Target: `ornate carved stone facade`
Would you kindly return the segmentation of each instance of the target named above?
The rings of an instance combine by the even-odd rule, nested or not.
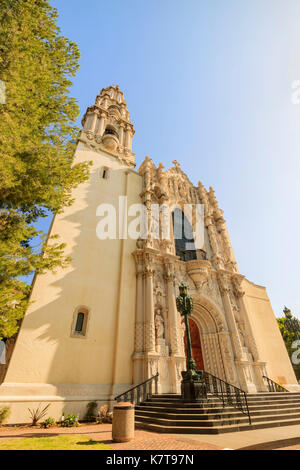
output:
[[[37,408],[41,402],[51,403],[52,416],[58,420],[63,412],[85,414],[87,404],[92,401],[113,404],[116,396],[159,372],[159,393],[180,392],[181,372],[185,367],[184,327],[176,307],[179,284],[184,281],[194,302],[192,318],[199,331],[200,349],[205,370],[249,392],[265,391],[263,374],[291,390],[299,391],[299,387],[265,288],[252,283],[239,273],[223,215],[212,189],[206,190],[200,181],[195,187],[175,160],[171,169],[166,170],[161,162],[157,167],[148,156],[136,172],[132,148],[133,127],[122,92],[117,86],[110,86],[99,93],[93,106],[87,108],[74,157],[74,163],[92,161],[90,178],[73,190],[74,204],[65,208],[64,212],[55,215],[49,235],[60,235],[62,242],[66,242],[65,254],[72,260],[68,268],[36,275],[31,294],[31,302],[24,318],[12,353],[12,346],[7,345],[7,359],[11,358],[9,364],[0,367],[0,406],[11,406],[10,424],[28,422],[28,407]],[[145,233],[141,233],[139,240],[126,233],[126,210],[116,220],[122,235],[104,238],[98,237],[99,205],[112,207],[116,214],[121,200],[143,208]],[[74,313],[84,306],[88,327],[79,335],[73,335]],[[177,238],[178,221],[187,225],[193,236],[191,242],[185,232],[182,241]],[[153,206],[160,208],[155,213]]]
[[[153,370],[160,372],[159,386],[161,392],[176,392],[180,390],[181,372],[185,367],[185,359],[183,341],[183,330],[175,302],[180,282],[185,282],[194,299],[195,307],[192,317],[198,326],[201,340],[205,369],[210,372],[239,387],[252,392],[266,390],[263,380],[264,364],[260,359],[243,300],[244,293],[240,285],[245,277],[239,274],[222,211],[219,207],[213,189],[206,190],[200,181],[196,188],[181,169],[177,161],[173,162],[174,166],[166,171],[161,162],[157,168],[148,156],[138,171],[143,178],[143,187],[141,198],[147,210],[148,237],[144,240],[138,240],[134,254],[137,270],[137,299],[136,322],[137,346],[133,357],[134,363],[134,381],[137,383],[149,377]],[[171,219],[167,228],[162,223],[165,212],[161,210],[155,233],[160,235],[153,237],[153,220],[150,213],[154,204],[169,208],[169,215],[176,207],[184,210],[184,205],[203,205],[204,234],[202,246],[197,248],[195,259],[183,261],[177,256]],[[163,316],[164,335],[158,337],[154,326],[157,309]],[[189,218],[194,233],[198,228],[193,210]],[[144,330],[140,327],[144,321]],[[143,350],[139,347],[144,344]]]

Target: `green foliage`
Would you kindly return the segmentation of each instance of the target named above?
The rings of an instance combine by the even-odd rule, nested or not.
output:
[[[74,427],[79,426],[78,417],[78,416],[74,414],[70,414],[62,421],[61,426],[64,427]]]
[[[55,426],[56,422],[53,418],[49,417],[47,419],[43,421],[40,425],[40,427],[45,429],[50,428],[54,426]]]
[[[0,339],[12,337],[17,331],[19,323],[28,304],[29,288],[17,279],[35,271],[40,273],[60,267],[65,267],[70,260],[63,255],[64,244],[51,237],[46,245],[46,236],[36,229],[35,224],[39,217],[45,217],[49,212],[58,213],[72,203],[71,190],[88,178],[88,163],[73,164],[74,145],[78,132],[75,123],[79,110],[75,100],[68,95],[71,84],[70,78],[74,76],[78,68],[79,52],[77,45],[61,35],[56,23],[58,13],[50,5],[48,0],[0,0],[0,78],[6,85],[6,104],[0,104],[0,290]]]
[[[89,421],[95,421],[97,417],[97,402],[92,401],[94,402],[89,402],[87,405],[87,410],[85,415],[84,420]]]
[[[7,407],[4,407],[0,408],[0,425],[4,424],[4,423],[8,418],[9,417],[11,412],[10,408],[6,406]]]
[[[288,354],[291,360],[293,354],[295,350],[292,347],[293,342],[297,340],[297,335],[293,332],[290,331],[286,328],[285,323],[286,318],[284,317],[280,317],[282,318],[277,318],[277,322],[284,341],[287,349]],[[299,379],[300,381],[300,365],[298,365],[292,364],[298,381]]]
[[[32,409],[28,409],[32,422],[32,426],[36,426],[39,421],[46,415],[47,411],[50,406],[50,403],[47,405],[42,409],[40,408],[41,404],[37,409],[30,410]]]

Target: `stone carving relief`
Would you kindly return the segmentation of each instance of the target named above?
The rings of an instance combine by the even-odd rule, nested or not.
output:
[[[163,317],[161,314],[161,310],[157,310],[157,312],[155,316],[155,324],[156,340],[165,339],[165,325]]]
[[[150,377],[151,377],[157,374],[158,370],[158,360],[153,358],[149,360]]]
[[[205,367],[214,374],[238,386],[248,359],[248,347],[253,354],[254,342],[249,333],[242,301],[244,293],[241,287],[243,278],[237,271],[234,262],[230,240],[228,236],[223,213],[219,208],[212,189],[208,193],[201,183],[195,188],[175,160],[171,169],[166,171],[161,163],[157,168],[148,156],[138,171],[143,177],[143,187],[141,198],[148,211],[148,231],[151,232],[150,208],[152,203],[180,206],[192,203],[200,203],[205,205],[205,237],[206,257],[202,260],[197,252],[198,259],[185,262],[175,257],[173,240],[157,240],[150,237],[148,241],[137,241],[138,260],[137,269],[143,272],[144,292],[149,297],[152,290],[153,322],[145,322],[144,336],[145,340],[144,349],[146,354],[156,354],[161,386],[167,386],[167,381],[181,380],[180,367],[176,362],[177,358],[185,356],[184,339],[185,329],[174,309],[174,303],[181,282],[185,283],[194,300],[194,310],[198,310],[199,318],[206,313],[210,318],[203,318],[203,324],[207,331],[201,336]],[[159,223],[164,216],[162,211],[159,219],[152,221],[152,232],[157,234]],[[140,334],[140,327],[136,326],[137,338]],[[141,347],[141,343],[136,338],[136,347]],[[173,362],[168,359],[172,357]]]
[[[222,300],[215,275],[211,273],[209,273],[209,275],[208,279],[204,282],[199,291],[200,291],[201,295],[203,295],[216,304],[220,307],[222,307]]]
[[[236,383],[236,375],[234,369],[234,359],[232,350],[229,337],[228,338],[228,333],[224,333],[219,335],[220,345],[222,355],[224,359],[224,363],[226,371],[227,379],[228,382],[234,384]]]

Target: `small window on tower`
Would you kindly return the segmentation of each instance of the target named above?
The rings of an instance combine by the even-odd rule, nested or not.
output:
[[[84,313],[80,312],[79,314],[78,312],[76,324],[75,331],[78,332],[82,333],[84,320]]]
[[[101,178],[104,179],[108,179],[109,177],[109,168],[105,167],[104,166],[101,170]]]
[[[75,314],[73,319],[72,332],[71,336],[76,337],[80,336],[81,337],[85,337],[86,335],[87,326],[88,316],[89,313],[87,308],[78,308],[80,309],[76,309]]]

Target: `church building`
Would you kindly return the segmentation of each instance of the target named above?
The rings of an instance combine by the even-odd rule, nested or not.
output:
[[[50,229],[50,235],[58,234],[66,245],[65,254],[72,258],[68,268],[36,276],[32,287],[31,302],[20,329],[0,391],[0,406],[9,405],[11,409],[10,423],[25,423],[30,421],[28,410],[51,403],[49,414],[58,420],[62,413],[77,413],[83,418],[88,402],[113,403],[115,396],[158,373],[158,393],[180,393],[181,373],[186,368],[185,330],[176,306],[180,283],[185,282],[194,303],[190,324],[193,354],[198,370],[204,370],[249,393],[267,392],[266,376],[291,391],[300,391],[296,378],[265,288],[250,281],[239,271],[224,218],[213,189],[207,190],[200,182],[195,187],[176,160],[171,168],[165,169],[162,163],[156,165],[148,156],[138,169],[132,147],[134,130],[123,94],[118,86],[110,86],[99,93],[93,106],[89,106],[84,116],[73,162],[92,161],[89,179],[73,191],[74,204],[55,216]],[[145,208],[148,236],[136,238],[128,235],[130,222],[134,219],[136,206]],[[165,217],[160,210],[157,220],[159,236],[153,236],[151,206],[170,208],[169,238],[161,236],[160,222]],[[186,215],[185,206],[203,208],[202,223],[197,223],[194,212]],[[180,223],[188,227],[191,237],[176,238],[175,233]],[[115,236],[101,237],[104,217]],[[197,243],[198,230],[203,231]]]

